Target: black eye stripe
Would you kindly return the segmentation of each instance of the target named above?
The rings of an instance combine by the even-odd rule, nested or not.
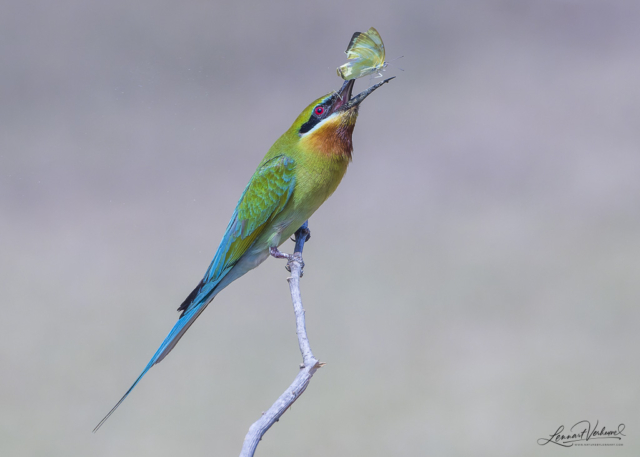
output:
[[[314,107],[311,115],[308,121],[300,127],[299,133],[302,134],[306,133],[312,129],[323,119],[328,115],[331,104],[333,97],[327,100],[323,103]],[[319,106],[323,108],[323,113],[319,115],[316,114],[316,110]]]
[[[315,114],[311,116],[311,117],[307,122],[302,125],[299,131],[300,134],[306,133],[309,131],[319,123],[321,119],[317,116]]]

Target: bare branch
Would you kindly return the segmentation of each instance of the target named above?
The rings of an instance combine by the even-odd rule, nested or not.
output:
[[[316,370],[322,366],[314,356],[310,347],[306,332],[305,319],[305,312],[302,304],[299,283],[304,263],[302,259],[302,249],[309,236],[308,224],[306,221],[295,234],[295,246],[294,253],[289,260],[287,266],[292,274],[288,279],[296,320],[297,335],[300,349],[303,359],[303,363],[298,374],[291,385],[276,401],[267,412],[263,413],[262,417],[251,426],[245,438],[240,457],[253,457],[258,444],[268,429],[274,424],[305,390]]]

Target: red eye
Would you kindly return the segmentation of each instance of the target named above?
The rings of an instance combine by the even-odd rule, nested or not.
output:
[[[324,107],[320,106],[316,106],[314,110],[314,113],[319,116],[323,114],[325,110]]]

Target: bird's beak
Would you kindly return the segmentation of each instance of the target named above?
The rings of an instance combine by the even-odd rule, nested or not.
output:
[[[355,80],[355,78],[344,82],[340,90],[335,95],[335,100],[331,107],[331,112],[343,111],[351,109],[358,106],[368,95],[384,84],[395,78],[396,77],[391,77],[370,87],[352,98],[351,95]]]

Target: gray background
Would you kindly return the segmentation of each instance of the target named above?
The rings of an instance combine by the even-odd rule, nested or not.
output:
[[[261,442],[258,455],[484,456],[639,455],[640,237],[640,78],[638,1],[559,1],[150,2],[109,1],[3,2],[0,23],[0,322],[0,453],[4,456],[236,456],[247,429],[294,378],[300,360],[283,262],[271,259],[220,294],[166,361],[155,367],[96,436],[91,430],[138,375],[178,317],[175,309],[200,279],[212,257],[241,191],[266,150],[309,102],[341,85],[335,72],[352,32],[376,26],[385,41],[388,60],[404,55],[386,74],[399,76],[364,102],[354,137],[354,161],[337,193],[311,218],[312,239],[305,250],[306,272],[302,284],[312,348],[325,365],[305,394]],[[624,447],[613,449],[540,447],[535,440],[586,418],[610,429],[626,423]],[[370,83],[366,77],[356,84],[359,91]]]

